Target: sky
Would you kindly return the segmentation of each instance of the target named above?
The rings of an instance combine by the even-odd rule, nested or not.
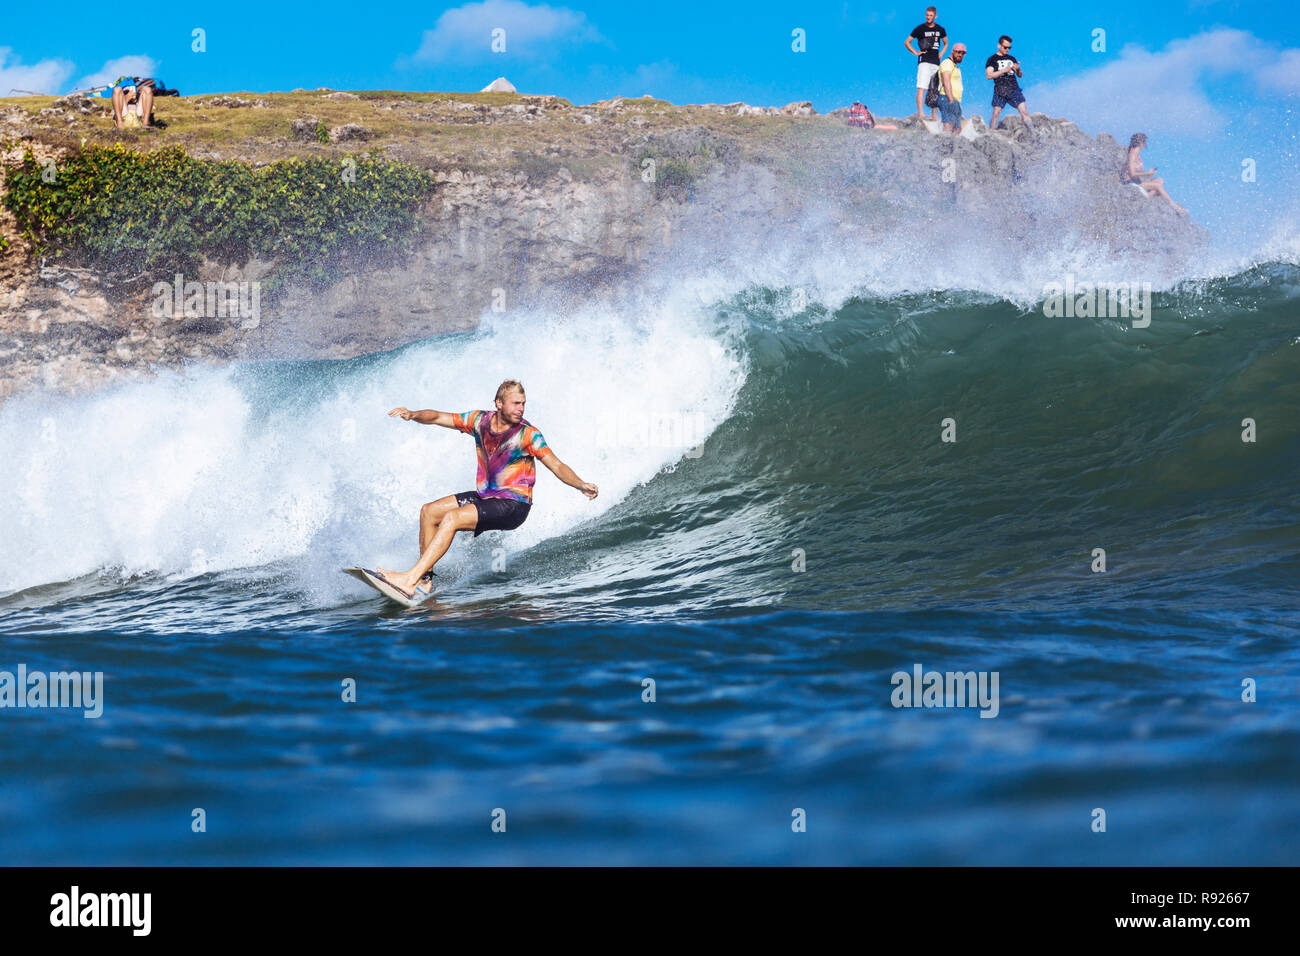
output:
[[[914,109],[915,61],[902,46],[907,33],[924,19],[925,4],[825,3],[556,2],[496,0],[458,4],[285,2],[160,5],[141,15],[90,19],[69,16],[61,30],[46,6],[11,6],[0,29],[0,97],[13,88],[61,94],[128,74],[152,75],[185,94],[308,88],[473,91],[504,75],[522,92],[557,94],[577,103],[648,93],[677,103],[736,102],[770,106],[808,99],[822,113],[859,99],[879,115],[902,115]],[[1221,222],[1242,234],[1272,228],[1280,217],[1296,218],[1300,130],[1300,24],[1279,5],[1248,0],[1161,0],[1139,3],[1087,0],[1058,6],[1013,0],[996,4],[939,4],[938,22],[968,47],[965,113],[990,114],[991,83],[983,78],[983,63],[1002,32],[1013,36],[1030,110],[1069,118],[1092,134],[1104,129],[1123,141],[1140,129],[1151,139],[1144,158],[1200,221]],[[795,31],[802,31],[803,50],[796,50]]]

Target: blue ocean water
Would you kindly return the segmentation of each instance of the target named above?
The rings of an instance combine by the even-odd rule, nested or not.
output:
[[[787,290],[754,287],[693,313],[508,322],[347,362],[262,363],[186,372],[73,397],[19,394],[0,408],[0,480],[9,491],[0,552],[0,670],[103,672],[103,716],[52,708],[0,708],[0,836],[11,864],[733,863],[900,864],[1291,864],[1300,848],[1300,497],[1300,323],[1297,267],[1275,263],[1158,292],[1149,330],[1115,319],[1052,319],[996,297],[966,293],[868,296],[792,310]],[[473,484],[473,449],[467,437],[385,418],[389,407],[481,408],[511,369],[506,339],[530,356],[528,417],[582,477],[602,487],[595,503],[541,473],[533,513],[520,531],[459,540],[441,565],[437,598],[412,612],[385,602],[337,569],[358,562],[393,566],[414,561],[419,504]],[[927,671],[998,674],[996,717],[973,707],[894,707],[895,674]]]

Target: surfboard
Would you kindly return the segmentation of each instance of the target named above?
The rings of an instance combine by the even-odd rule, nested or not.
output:
[[[427,585],[428,591],[418,590],[411,597],[405,594],[378,576],[375,571],[359,567],[347,567],[342,569],[346,573],[369,585],[390,599],[409,608],[418,607],[431,597],[433,590],[431,585]]]

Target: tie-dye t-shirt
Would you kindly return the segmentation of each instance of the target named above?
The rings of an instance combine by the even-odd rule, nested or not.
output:
[[[482,409],[453,415],[455,428],[475,437],[477,456],[477,492],[484,497],[513,499],[531,504],[536,475],[534,458],[553,454],[539,430],[525,420],[497,436],[491,433],[490,426],[494,413]]]

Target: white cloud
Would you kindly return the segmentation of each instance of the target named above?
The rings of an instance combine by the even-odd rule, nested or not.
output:
[[[598,42],[603,38],[582,12],[543,4],[531,6],[519,0],[484,0],[445,11],[437,20],[433,29],[424,32],[420,46],[413,58],[417,62],[469,61],[487,58],[494,55],[491,47],[493,30],[500,28],[505,31],[506,54],[523,57],[538,57],[564,43]]]
[[[1284,50],[1282,55],[1260,66],[1258,73],[1260,85],[1270,92],[1280,92],[1293,97],[1300,93],[1300,49],[1292,49]]]
[[[158,65],[152,58],[144,55],[130,55],[106,61],[100,69],[84,77],[76,84],[75,89],[82,90],[109,84],[122,76],[132,76],[149,77],[154,75]]]
[[[0,96],[11,96],[11,90],[21,90],[53,95],[63,92],[63,87],[75,67],[71,62],[55,59],[47,59],[30,66],[21,64],[16,57],[12,58],[12,47],[0,47]]]
[[[1124,46],[1116,58],[1102,66],[1065,79],[1034,84],[1025,90],[1031,110],[1063,115],[1089,130],[1105,129],[1122,137],[1132,130],[1155,130],[1167,135],[1216,136],[1225,120],[1206,90],[1206,79],[1239,75],[1265,93],[1294,92],[1300,68],[1300,49],[1280,49],[1246,31],[1222,28],[1168,43],[1164,50],[1153,52],[1135,45]]]

